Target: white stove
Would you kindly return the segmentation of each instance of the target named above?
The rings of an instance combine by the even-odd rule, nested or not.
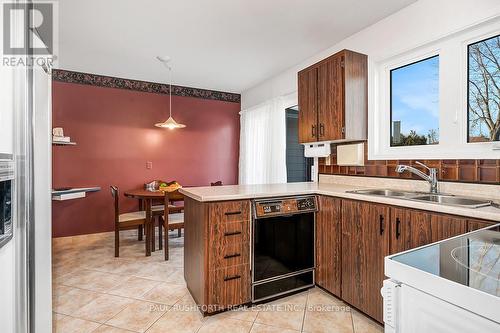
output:
[[[483,332],[500,332],[500,224],[433,244],[386,257],[385,262],[385,273],[388,277],[381,291],[384,298],[384,315],[385,329],[386,333],[437,332]]]

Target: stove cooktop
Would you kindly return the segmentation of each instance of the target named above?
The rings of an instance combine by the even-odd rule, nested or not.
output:
[[[443,241],[399,255],[390,258],[396,261],[432,274],[470,287],[492,295],[500,297],[500,224],[489,228],[473,232],[454,238]]]

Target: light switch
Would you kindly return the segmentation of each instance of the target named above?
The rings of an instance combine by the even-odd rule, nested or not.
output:
[[[325,159],[325,165],[330,166],[331,164],[331,155],[328,155]]]
[[[147,161],[146,164],[146,169],[152,169],[153,165],[154,164],[150,161]]]

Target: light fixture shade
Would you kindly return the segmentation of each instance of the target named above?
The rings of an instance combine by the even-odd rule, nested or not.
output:
[[[171,130],[179,128],[185,128],[186,126],[186,125],[178,123],[170,116],[165,122],[160,123],[156,123],[155,126],[158,127],[163,128],[167,128]]]

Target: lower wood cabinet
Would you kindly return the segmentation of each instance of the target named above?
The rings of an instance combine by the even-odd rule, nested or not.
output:
[[[468,232],[473,231],[484,228],[490,226],[494,224],[493,222],[488,222],[480,220],[470,219],[469,219],[467,224],[467,228]]]
[[[200,202],[187,197],[185,201],[185,237],[184,276],[191,294],[204,313],[208,314],[250,302],[251,297],[250,252],[250,200],[216,202]]]
[[[341,220],[341,199],[324,196],[319,196],[318,200],[319,204],[319,210],[316,216],[316,265],[315,276],[316,284],[337,296],[341,298],[341,229],[342,225]]]
[[[341,292],[340,297],[347,302],[380,322],[383,322],[383,300],[380,293],[384,278],[384,257],[390,254],[397,253],[459,235],[469,231],[485,227],[492,224],[485,221],[470,220],[461,217],[418,210],[351,200],[341,200],[341,218],[335,210],[326,205],[326,212],[318,212],[318,232],[336,232],[336,221],[341,220],[342,238],[340,242],[342,247],[340,259],[331,260],[335,255],[339,240],[331,235],[318,235],[317,246],[320,250],[318,267],[320,279],[318,284],[336,295],[336,291],[339,283],[331,268],[341,266]],[[321,199],[321,202],[336,204],[335,199]],[[325,240],[336,243],[327,246],[320,244]],[[328,224],[324,219],[334,220]]]
[[[342,200],[342,299],[379,321],[382,321],[383,313],[382,302],[383,300],[380,291],[384,277],[384,257],[389,254],[389,236],[388,223],[390,215],[389,206],[369,203],[358,201]]]

